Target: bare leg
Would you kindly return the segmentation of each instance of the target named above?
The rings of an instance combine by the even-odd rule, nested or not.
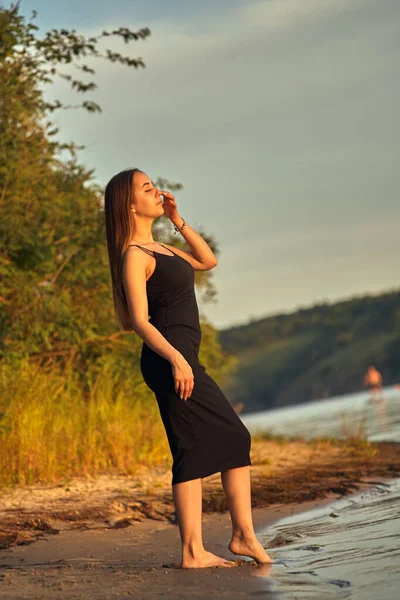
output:
[[[379,388],[377,392],[377,393],[376,399],[377,411],[379,415],[380,423],[380,427],[381,431],[385,431],[387,428],[387,418],[385,412],[385,399],[383,393],[383,389]]]
[[[182,544],[182,555],[180,568],[199,568],[220,566],[225,567],[236,566],[236,563],[225,559],[205,550],[202,538],[202,483],[200,478],[176,484],[172,486],[172,491],[178,520],[179,528]]]
[[[253,525],[251,506],[251,493],[250,470],[249,466],[248,466],[221,471],[221,479],[231,516],[232,526],[232,538],[228,546],[230,551],[235,554],[252,557],[258,563],[272,562],[272,560],[265,551],[262,545],[256,537]]]

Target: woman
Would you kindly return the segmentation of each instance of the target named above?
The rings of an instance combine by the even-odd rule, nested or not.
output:
[[[182,545],[181,568],[195,568],[217,566],[233,566],[237,564],[205,550],[202,539],[201,521],[202,513],[202,478],[220,471],[233,526],[229,548],[232,553],[251,557],[259,563],[270,563],[271,559],[256,538],[252,521],[250,479],[250,434],[218,386],[199,362],[198,355],[201,338],[199,315],[194,288],[194,271],[212,269],[217,263],[217,259],[204,239],[187,224],[179,214],[174,196],[168,192],[157,189],[146,174],[137,168],[120,172],[109,181],[105,193],[105,217],[115,312],[118,324],[122,329],[133,330],[142,338],[141,369],[144,380],[156,397],[173,459],[172,474],[172,488]],[[190,246],[191,252],[156,242],[152,235],[152,221],[164,213]]]

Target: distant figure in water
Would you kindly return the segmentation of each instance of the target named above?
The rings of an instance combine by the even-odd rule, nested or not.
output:
[[[370,391],[370,402],[374,404],[380,419],[383,428],[385,428],[386,422],[385,410],[384,403],[384,397],[382,387],[382,383],[383,379],[381,374],[372,364],[368,369],[368,370],[364,377],[364,384],[368,386]]]

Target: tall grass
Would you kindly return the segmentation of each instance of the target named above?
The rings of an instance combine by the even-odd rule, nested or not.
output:
[[[148,389],[141,378],[134,375],[114,382],[111,367],[105,365],[93,375],[86,374],[86,384],[73,367],[44,369],[23,359],[16,364],[0,364],[0,487],[39,482],[54,482],[74,476],[90,475],[113,471],[125,474],[134,474],[140,465],[169,465],[171,460],[168,444],[155,397]]]
[[[354,442],[358,441],[362,442],[367,440],[366,425],[366,414],[360,414],[356,415],[354,410],[349,414],[343,412],[340,416],[340,427],[343,437],[348,440]]]

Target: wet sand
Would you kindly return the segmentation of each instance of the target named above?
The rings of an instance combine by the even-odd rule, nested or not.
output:
[[[93,479],[79,478],[52,485],[36,485],[4,490],[0,492],[0,544],[0,598],[110,598],[123,596],[139,598],[189,598],[212,597],[239,598],[259,593],[266,588],[266,579],[277,565],[259,567],[251,560],[238,559],[237,567],[187,570],[175,569],[171,565],[180,560],[180,538],[173,505],[169,470],[159,468],[143,470],[134,476],[104,474]],[[400,475],[400,444],[380,442],[364,447],[328,443],[259,441],[252,444],[252,487],[253,515],[256,532],[288,515],[318,507],[337,499]],[[232,560],[236,558],[227,548],[231,530],[219,474],[203,479],[203,536],[206,549]]]
[[[235,557],[227,548],[231,531],[229,514],[210,513],[203,516],[203,539],[206,549],[231,560],[237,560],[237,568],[177,569],[171,565],[180,560],[180,544],[178,526],[147,518],[128,527],[108,529],[95,524],[89,525],[86,530],[61,531],[59,535],[44,535],[41,540],[33,544],[16,546],[0,551],[0,598],[14,599],[61,598],[74,599],[128,597],[150,599],[161,597],[174,599],[201,598],[232,598],[248,597],[266,592],[266,578],[273,574],[274,564],[257,566],[253,560]],[[253,509],[255,529],[262,530],[285,516],[325,505],[337,499],[338,495],[331,492],[325,499]],[[360,490],[367,489],[372,485],[366,481],[360,485]],[[269,593],[268,598],[275,597]]]

